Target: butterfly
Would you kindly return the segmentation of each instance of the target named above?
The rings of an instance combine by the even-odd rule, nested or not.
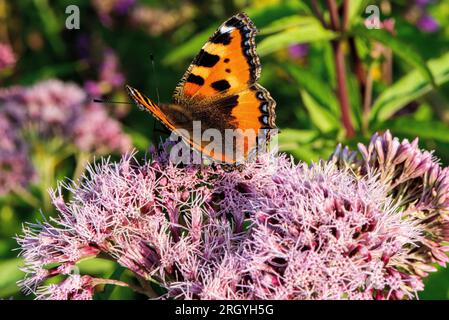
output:
[[[136,89],[127,85],[127,92],[138,106],[147,110],[170,130],[178,134],[189,146],[216,161],[226,163],[240,163],[246,160],[276,133],[275,116],[275,102],[267,90],[258,83],[261,71],[261,67],[255,44],[256,26],[245,13],[238,13],[223,23],[208,40],[190,65],[174,91],[172,103],[166,104],[157,104]],[[203,139],[206,134],[222,147],[210,148],[210,139]],[[199,124],[200,135],[194,133]]]

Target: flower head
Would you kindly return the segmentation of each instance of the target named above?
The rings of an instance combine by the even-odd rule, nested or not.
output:
[[[443,244],[449,239],[449,173],[448,168],[442,168],[435,157],[428,151],[420,150],[418,146],[418,138],[411,142],[394,138],[388,130],[384,134],[373,136],[368,146],[358,144],[359,152],[352,152],[345,148],[338,147],[330,159],[335,162],[341,167],[349,167],[359,178],[368,175],[376,175],[385,186],[388,194],[402,208],[404,216],[420,225],[425,236],[422,240],[418,248],[411,250],[411,254],[407,258],[407,262],[401,267],[418,276],[425,276],[430,271],[436,270],[431,264],[436,262],[443,266],[447,264],[449,260],[445,253],[449,248]]]
[[[258,158],[237,168],[224,165],[177,165],[170,162],[169,154],[172,143],[162,144],[151,160],[140,163],[131,155],[124,156],[120,162],[103,161],[88,167],[85,177],[76,183],[63,184],[51,194],[59,215],[53,222],[27,226],[20,239],[27,277],[20,283],[27,289],[38,293],[42,281],[57,274],[68,274],[81,258],[96,256],[101,253],[110,257],[142,279],[158,283],[165,291],[164,297],[190,299],[391,299],[413,298],[423,288],[422,279],[432,269],[430,262],[445,263],[443,242],[448,240],[447,227],[442,217],[445,203],[439,195],[444,193],[444,173],[428,153],[417,150],[416,144],[400,143],[388,135],[374,136],[371,145],[360,152],[363,156],[340,149],[334,154],[332,163],[321,162],[310,166],[268,153],[260,154]],[[81,285],[79,281],[67,288],[85,288],[89,293],[101,279]],[[46,288],[46,297],[60,296],[60,286]],[[70,202],[64,201],[65,188],[73,195]],[[397,190],[410,190],[410,194],[401,194]],[[413,162],[409,154],[420,159]],[[53,268],[43,267],[52,262]]]
[[[124,152],[129,149],[131,143],[128,137],[123,133],[120,123],[114,119],[108,114],[104,105],[100,104],[93,105],[88,99],[84,91],[77,85],[73,83],[66,83],[59,80],[46,80],[29,87],[16,87],[8,89],[3,89],[0,93],[1,112],[5,114],[19,127],[23,130],[32,131],[42,138],[47,139],[57,137],[63,140],[72,142],[81,149],[98,153],[107,153],[115,151]]]

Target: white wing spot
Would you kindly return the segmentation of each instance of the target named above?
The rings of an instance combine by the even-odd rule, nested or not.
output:
[[[221,34],[230,32],[235,29],[235,27],[223,25],[220,29],[219,28]]]

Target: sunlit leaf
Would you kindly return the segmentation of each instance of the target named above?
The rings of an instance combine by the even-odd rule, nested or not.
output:
[[[260,35],[266,35],[275,33],[283,31],[289,29],[301,27],[305,27],[316,22],[316,19],[310,16],[304,16],[294,15],[279,19],[273,22],[260,30]]]
[[[16,258],[6,260],[0,261],[0,297],[4,297],[6,298],[8,294],[12,294],[13,292],[18,291],[18,287],[15,283],[23,277],[23,272],[19,270],[20,259]]]
[[[358,18],[363,14],[365,13],[365,10],[370,1],[367,0],[353,0],[349,1],[349,21],[352,22]]]
[[[186,58],[190,58],[194,56],[199,52],[201,47],[205,44],[210,36],[211,36],[218,26],[214,26],[209,28],[202,32],[198,34],[184,44],[178,47],[172,51],[161,61],[165,64],[172,64]]]
[[[328,84],[324,82],[314,73],[309,70],[300,67],[296,65],[290,64],[283,64],[282,67],[295,79],[298,84],[300,88],[302,88],[316,100],[318,104],[327,109],[336,118],[340,118],[340,110],[338,105],[338,101],[332,89]]]
[[[97,273],[112,272],[112,271],[116,265],[113,261],[102,259],[95,258],[91,259],[88,259],[81,262],[77,264],[77,265],[83,273]]]
[[[379,96],[373,105],[370,115],[370,121],[383,122],[408,103],[421,97],[433,89],[427,78],[423,76],[419,70],[414,70],[397,81]],[[449,81],[449,53],[441,57],[430,61],[429,66],[433,74],[434,74],[437,85],[441,85],[448,81]]]
[[[384,123],[382,127],[390,129],[395,134],[399,134],[408,136],[413,137],[419,137],[423,139],[432,139],[437,140],[443,142],[449,142],[449,126],[441,122],[435,121],[422,121],[416,120],[410,117],[401,117]]]
[[[326,133],[339,128],[339,124],[338,118],[336,118],[327,110],[318,103],[317,103],[315,99],[304,90],[300,90],[301,94],[302,100],[309,114],[311,122],[322,132]]]
[[[333,39],[337,36],[335,33],[324,28],[318,20],[314,18],[312,18],[300,26],[287,29],[283,31],[268,36],[261,41],[258,46],[258,52],[261,57],[286,47],[292,44],[303,43],[307,43],[319,41],[325,41]]]
[[[259,29],[279,19],[303,12],[307,9],[307,6],[297,1],[284,1],[280,4],[271,4],[247,8],[246,12],[254,22]],[[205,30],[200,32],[188,41],[169,53],[163,60],[163,63],[169,65],[177,62],[180,60],[188,58],[193,58],[199,51],[201,47],[205,44],[208,39],[219,26],[221,22],[217,22]]]

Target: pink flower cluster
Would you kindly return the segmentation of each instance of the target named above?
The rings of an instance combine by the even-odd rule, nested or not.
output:
[[[98,69],[98,80],[87,80],[84,86],[86,90],[90,95],[99,97],[105,94],[110,93],[113,89],[122,88],[124,83],[124,75],[121,73],[119,59],[117,55],[111,48],[105,50],[102,61]]]
[[[28,152],[27,147],[23,140],[14,126],[4,115],[0,113],[0,194],[5,194],[11,192],[14,188],[21,187],[25,187],[27,184],[34,176],[32,167],[28,159]]]
[[[74,144],[78,150],[100,154],[106,154],[112,152],[126,152],[130,147],[131,143],[129,137],[125,135],[119,122],[109,116],[106,109],[103,105],[90,102],[84,91],[74,83],[65,83],[59,80],[46,80],[29,87],[16,87],[0,89],[0,130],[2,134],[0,146],[0,177],[0,193],[4,193],[18,185],[25,185],[30,179],[29,169],[31,166],[27,149],[29,138],[36,137],[43,141],[58,139],[67,144]]]
[[[157,297],[152,287],[156,283],[165,293],[161,297],[181,299],[394,299],[413,298],[423,287],[422,279],[433,269],[432,263],[446,264],[448,234],[448,169],[442,169],[428,153],[419,150],[416,143],[400,142],[388,134],[375,136],[369,146],[360,146],[360,153],[351,152],[347,149],[337,148],[330,161],[311,165],[296,164],[288,157],[262,153],[256,160],[237,167],[214,165],[206,166],[176,165],[167,160],[170,144],[163,144],[160,151],[152,153],[152,160],[141,163],[128,154],[118,162],[103,161],[88,167],[86,175],[76,183],[63,183],[51,195],[60,216],[52,221],[26,225],[23,236],[18,238],[25,264],[26,277],[20,283],[26,292],[33,292],[41,299],[67,299],[92,298],[100,284],[117,280],[72,274],[78,261],[100,255],[108,257],[133,272],[141,285],[129,284],[132,289],[149,297]],[[66,280],[46,287],[44,281],[56,275],[66,275]],[[67,190],[73,197],[68,203],[63,197]]]

